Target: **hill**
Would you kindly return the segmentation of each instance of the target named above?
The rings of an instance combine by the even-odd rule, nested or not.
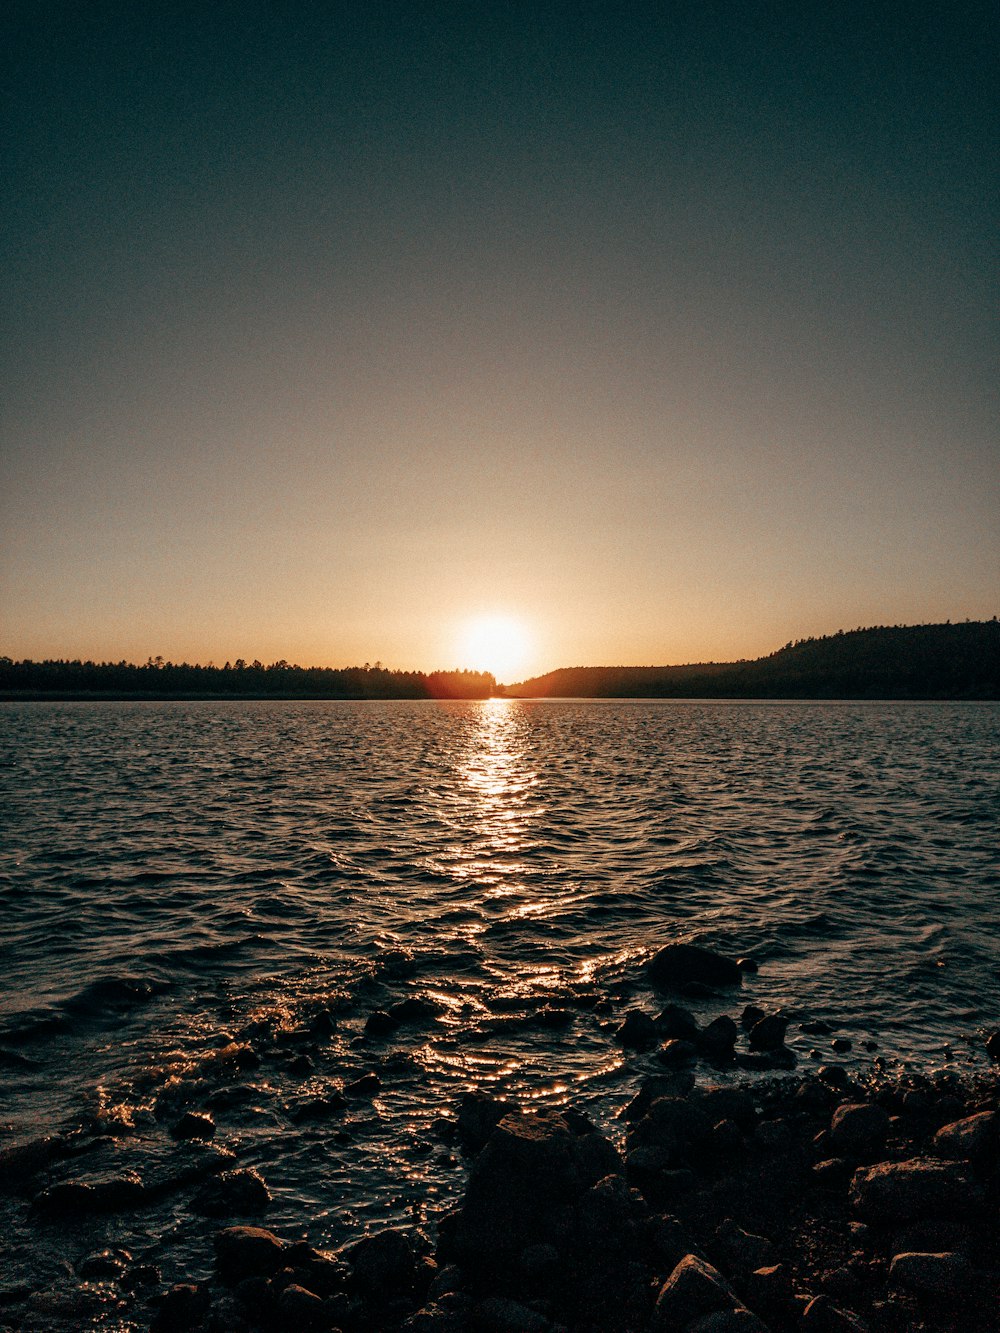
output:
[[[994,620],[917,626],[879,626],[791,642],[764,658],[732,663],[707,663],[660,667],[566,667],[503,689],[508,697],[692,697],[898,699],[1000,699],[1000,621]]]

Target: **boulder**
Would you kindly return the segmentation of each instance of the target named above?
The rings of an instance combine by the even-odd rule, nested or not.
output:
[[[917,1294],[938,1297],[950,1297],[959,1296],[968,1291],[974,1278],[970,1263],[962,1256],[953,1252],[932,1253],[904,1252],[894,1256],[891,1262],[889,1274],[890,1285],[908,1290]]]
[[[670,1003],[663,1008],[654,1021],[658,1032],[665,1039],[677,1039],[694,1042],[698,1033],[698,1024],[690,1010],[678,1004]]]
[[[572,1214],[590,1188],[607,1175],[621,1170],[621,1159],[611,1144],[595,1131],[575,1135],[566,1117],[555,1112],[522,1113],[512,1112],[504,1116],[473,1163],[462,1205],[457,1215],[454,1236],[455,1257],[462,1263],[488,1268],[509,1264],[516,1255],[533,1244],[552,1243],[568,1227]]]
[[[269,1230],[253,1226],[233,1226],[217,1233],[214,1239],[216,1267],[223,1282],[236,1283],[248,1277],[270,1275],[283,1266],[286,1243]]]
[[[850,1201],[863,1220],[878,1224],[888,1224],[939,1215],[952,1216],[963,1213],[978,1200],[978,1194],[964,1164],[936,1159],[912,1159],[896,1163],[883,1162],[874,1166],[859,1168],[854,1174],[850,1188]]]
[[[692,984],[713,987],[739,985],[742,974],[735,961],[713,951],[686,944],[675,943],[664,946],[656,953],[648,965],[647,974],[654,987],[665,990],[680,990]]]
[[[734,1020],[727,1016],[719,1016],[702,1028],[697,1037],[697,1046],[710,1058],[716,1060],[731,1061],[739,1030]]]
[[[1000,1062],[1000,1029],[997,1029],[988,1035],[984,1042],[985,1050],[991,1059],[996,1062]]]
[[[211,1305],[209,1290],[196,1284],[176,1284],[163,1295],[159,1307],[150,1324],[150,1333],[187,1333],[200,1327]]]
[[[216,1129],[215,1124],[211,1117],[203,1113],[187,1112],[172,1127],[170,1131],[172,1137],[179,1140],[198,1139],[210,1139],[214,1136]]]
[[[777,1265],[777,1256],[772,1242],[765,1237],[746,1232],[731,1219],[726,1219],[715,1234],[718,1251],[728,1270],[736,1274],[745,1274],[757,1269]]]
[[[265,1212],[270,1203],[270,1193],[264,1180],[254,1167],[224,1171],[207,1182],[191,1201],[191,1210],[202,1215],[213,1217],[225,1217],[235,1215],[256,1215]]]
[[[352,1284],[363,1299],[384,1304],[413,1294],[424,1266],[410,1235],[397,1228],[390,1228],[361,1239],[345,1252],[351,1268]]]
[[[871,1160],[883,1152],[890,1127],[890,1117],[883,1107],[870,1103],[849,1103],[837,1107],[832,1116],[829,1134],[830,1141],[837,1154],[860,1159]]]
[[[512,1104],[481,1093],[471,1092],[463,1095],[459,1102],[456,1123],[457,1134],[464,1147],[471,1152],[478,1152],[484,1145],[500,1121],[515,1109]]]
[[[739,1307],[740,1303],[733,1289],[717,1270],[704,1260],[693,1254],[687,1254],[677,1265],[659,1291],[650,1326],[653,1333],[671,1333],[710,1313]]]
[[[938,1130],[934,1138],[934,1151],[942,1157],[977,1161],[997,1152],[1000,1141],[1000,1118],[995,1111],[984,1111],[946,1125]]]
[[[697,1047],[691,1042],[679,1039],[670,1039],[661,1046],[657,1053],[658,1060],[666,1066],[673,1068],[692,1063],[697,1057]]]
[[[761,1018],[750,1028],[748,1041],[752,1050],[769,1052],[778,1050],[784,1045],[788,1019],[781,1015],[768,1015]]]
[[[639,1048],[651,1045],[657,1040],[657,1030],[652,1017],[640,1010],[631,1010],[625,1016],[623,1021],[615,1032],[615,1040],[624,1047]]]

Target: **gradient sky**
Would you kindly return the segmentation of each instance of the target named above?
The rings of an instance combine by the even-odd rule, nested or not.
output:
[[[996,26],[992,4],[773,4],[179,3],[15,2],[4,5],[2,556],[2,652],[17,657],[250,659],[431,668],[461,665],[461,627],[475,614],[499,611],[522,619],[535,645],[523,674],[568,664],[664,663],[757,656],[792,638],[860,625],[990,617],[1000,609],[1000,509],[996,403]]]

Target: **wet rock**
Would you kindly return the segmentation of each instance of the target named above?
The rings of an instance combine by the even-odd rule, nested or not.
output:
[[[896,1163],[883,1163],[855,1171],[850,1188],[850,1201],[863,1220],[879,1225],[930,1216],[961,1214],[977,1200],[977,1193],[963,1164],[935,1159],[913,1159]]]
[[[837,1037],[832,1041],[831,1046],[834,1051],[838,1053],[846,1053],[852,1050],[852,1040],[842,1037]]]
[[[688,1069],[679,1069],[671,1072],[646,1076],[641,1080],[639,1091],[620,1113],[621,1118],[629,1122],[640,1120],[645,1114],[654,1100],[663,1097],[686,1097],[695,1086],[694,1074]]]
[[[719,1016],[702,1028],[697,1037],[697,1047],[711,1059],[721,1061],[731,1061],[739,1030],[734,1020],[727,1016]]]
[[[381,1080],[374,1071],[370,1071],[346,1084],[343,1090],[345,1097],[370,1097],[380,1090],[382,1086]]]
[[[202,1215],[214,1217],[225,1217],[235,1215],[256,1215],[265,1211],[270,1204],[270,1193],[265,1182],[257,1170],[252,1167],[223,1172],[205,1184],[191,1201],[191,1210]]]
[[[765,1011],[757,1005],[749,1004],[744,1007],[739,1020],[741,1028],[745,1031],[749,1032],[757,1023],[765,1017]]]
[[[694,1254],[687,1254],[677,1265],[661,1288],[657,1298],[650,1327],[656,1333],[671,1333],[688,1325],[694,1320],[714,1312],[739,1307],[740,1303],[732,1288],[715,1268]]]
[[[684,1159],[690,1151],[708,1139],[713,1127],[712,1120],[699,1102],[680,1098],[660,1098],[652,1103],[646,1114],[630,1131],[628,1141],[630,1151],[638,1147],[651,1146],[666,1149],[678,1159]]]
[[[302,1078],[306,1077],[315,1070],[315,1063],[311,1057],[304,1053],[300,1053],[287,1062],[285,1067],[288,1073],[295,1077]]]
[[[653,985],[663,990],[679,990],[693,984],[709,987],[739,985],[742,973],[736,963],[731,959],[713,951],[686,944],[674,943],[661,948],[648,965],[647,974]]]
[[[11,1146],[0,1150],[0,1194],[12,1193],[19,1189],[34,1176],[44,1170],[54,1162],[68,1155],[71,1150],[70,1141],[60,1134],[37,1138],[25,1143]]]
[[[870,1103],[849,1103],[837,1107],[832,1116],[829,1134],[831,1143],[837,1154],[855,1158],[859,1160],[871,1160],[883,1152],[890,1127],[890,1117],[883,1107]]]
[[[380,1038],[388,1035],[396,1031],[400,1025],[399,1021],[383,1010],[376,1010],[371,1013],[366,1021],[364,1029],[365,1035],[374,1038]]]
[[[786,1017],[779,1015],[767,1015],[754,1024],[749,1033],[749,1044],[752,1050],[767,1052],[777,1051],[784,1046],[788,1022]]]
[[[342,1259],[330,1253],[316,1249],[304,1242],[297,1242],[288,1246],[284,1253],[283,1262],[293,1273],[296,1282],[322,1297],[329,1297],[343,1290],[350,1276],[350,1269]]]
[[[295,1123],[318,1122],[326,1120],[343,1112],[348,1105],[346,1097],[335,1091],[324,1095],[305,1098],[291,1106],[289,1113],[291,1118]]]
[[[986,1051],[991,1060],[996,1062],[1000,1062],[1000,1028],[987,1035],[984,1045]]]
[[[943,1157],[979,1161],[997,1153],[1000,1142],[1000,1118],[995,1111],[983,1111],[941,1127],[934,1136],[933,1146],[936,1153]]]
[[[170,1132],[172,1137],[179,1140],[196,1139],[208,1140],[212,1138],[216,1131],[215,1123],[209,1115],[187,1111],[171,1128]]]
[[[502,1119],[515,1109],[511,1103],[479,1093],[468,1093],[463,1095],[459,1102],[455,1127],[462,1145],[471,1152],[477,1152],[483,1147],[490,1135]]]
[[[968,1290],[974,1278],[970,1263],[962,1256],[952,1252],[934,1253],[904,1252],[894,1256],[890,1265],[889,1278],[890,1284],[923,1295],[938,1297],[960,1296]]]
[[[765,1313],[772,1310],[788,1311],[794,1296],[794,1285],[789,1267],[781,1262],[759,1267],[745,1277],[744,1288],[750,1304],[755,1308],[760,1307]]]
[[[791,1127],[784,1118],[779,1117],[773,1119],[762,1121],[756,1127],[754,1138],[755,1142],[766,1151],[776,1153],[781,1153],[789,1149],[794,1141],[794,1133]]]
[[[283,1266],[286,1243],[269,1230],[254,1226],[234,1226],[225,1229],[216,1234],[214,1241],[217,1268],[222,1281],[229,1283],[235,1283],[249,1277],[270,1275]]]
[[[746,1140],[740,1129],[734,1121],[725,1119],[718,1122],[711,1131],[705,1146],[708,1152],[717,1159],[736,1158],[744,1152],[746,1147]]]
[[[736,966],[742,973],[755,974],[759,972],[759,965],[752,957],[746,956],[742,956],[736,960]]]
[[[437,1017],[442,1012],[441,1005],[435,1001],[425,996],[410,996],[390,1006],[388,1013],[397,1023],[402,1024],[418,1022]]]
[[[640,1010],[630,1010],[615,1033],[615,1040],[624,1047],[641,1048],[652,1045],[657,1039],[657,1029],[652,1017]]]
[[[677,1039],[670,1039],[661,1046],[657,1053],[657,1058],[660,1062],[669,1067],[676,1067],[692,1063],[697,1057],[697,1049],[693,1043],[685,1040]]]
[[[825,1064],[816,1071],[816,1077],[831,1088],[841,1091],[847,1089],[850,1085],[850,1078],[843,1066],[836,1064]]]
[[[84,1257],[76,1266],[76,1270],[80,1277],[89,1281],[101,1281],[119,1278],[124,1272],[132,1257],[128,1250],[117,1248],[98,1251]]]
[[[208,1288],[195,1284],[177,1284],[167,1291],[150,1325],[150,1333],[190,1333],[199,1328],[210,1307],[211,1300]]]
[[[429,1279],[430,1273],[417,1251],[409,1234],[397,1228],[390,1228],[362,1239],[345,1252],[351,1268],[352,1287],[367,1302],[384,1305],[413,1295],[417,1289],[420,1277],[425,1276]]]
[[[670,1003],[663,1008],[654,1020],[659,1035],[665,1039],[676,1039],[694,1042],[698,1033],[698,1025],[691,1011],[680,1005]]]
[[[43,1213],[80,1216],[95,1213],[123,1211],[140,1206],[146,1201],[146,1191],[141,1179],[132,1171],[112,1178],[69,1181],[59,1183],[44,1191],[33,1201],[33,1206]]]

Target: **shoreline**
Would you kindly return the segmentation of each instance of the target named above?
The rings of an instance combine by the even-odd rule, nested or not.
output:
[[[992,1331],[998,1320],[1000,1177],[1000,1071],[988,1064],[961,1076],[948,1070],[859,1079],[834,1062],[801,1073],[783,1039],[788,1020],[732,993],[755,965],[684,946],[667,946],[652,959],[647,975],[666,1002],[659,1014],[620,1007],[612,1039],[623,1048],[655,1050],[662,1073],[640,1077],[616,1124],[599,1127],[580,1109],[532,1110],[479,1093],[468,1093],[434,1126],[441,1152],[462,1154],[469,1172],[457,1206],[437,1217],[435,1228],[394,1225],[325,1252],[267,1227],[268,1186],[254,1166],[214,1139],[213,1110],[269,1052],[247,1032],[219,1054],[215,1081],[175,1107],[154,1140],[112,1107],[101,1121],[0,1150],[0,1186],[38,1234],[62,1238],[68,1273],[58,1282],[0,1288],[0,1329],[34,1330],[97,1327],[171,1333],[275,1333],[288,1328],[347,1333],[714,1333],[796,1330],[840,1333]],[[144,1209],[169,1196],[205,1220],[202,1262],[190,1279],[165,1283],[155,1264],[127,1243]],[[373,1071],[309,1114],[305,1122],[332,1123],[352,1098],[371,1096],[380,1079]],[[317,1014],[311,1024],[278,1036],[286,1058],[301,1059],[323,1031]],[[370,1058],[392,1037],[392,1016],[376,1009],[364,1027]],[[708,992],[727,1013],[699,1026],[683,1001]],[[1000,1059],[1000,1033],[986,1038],[986,1055]],[[737,1068],[754,1081],[728,1081]]]

